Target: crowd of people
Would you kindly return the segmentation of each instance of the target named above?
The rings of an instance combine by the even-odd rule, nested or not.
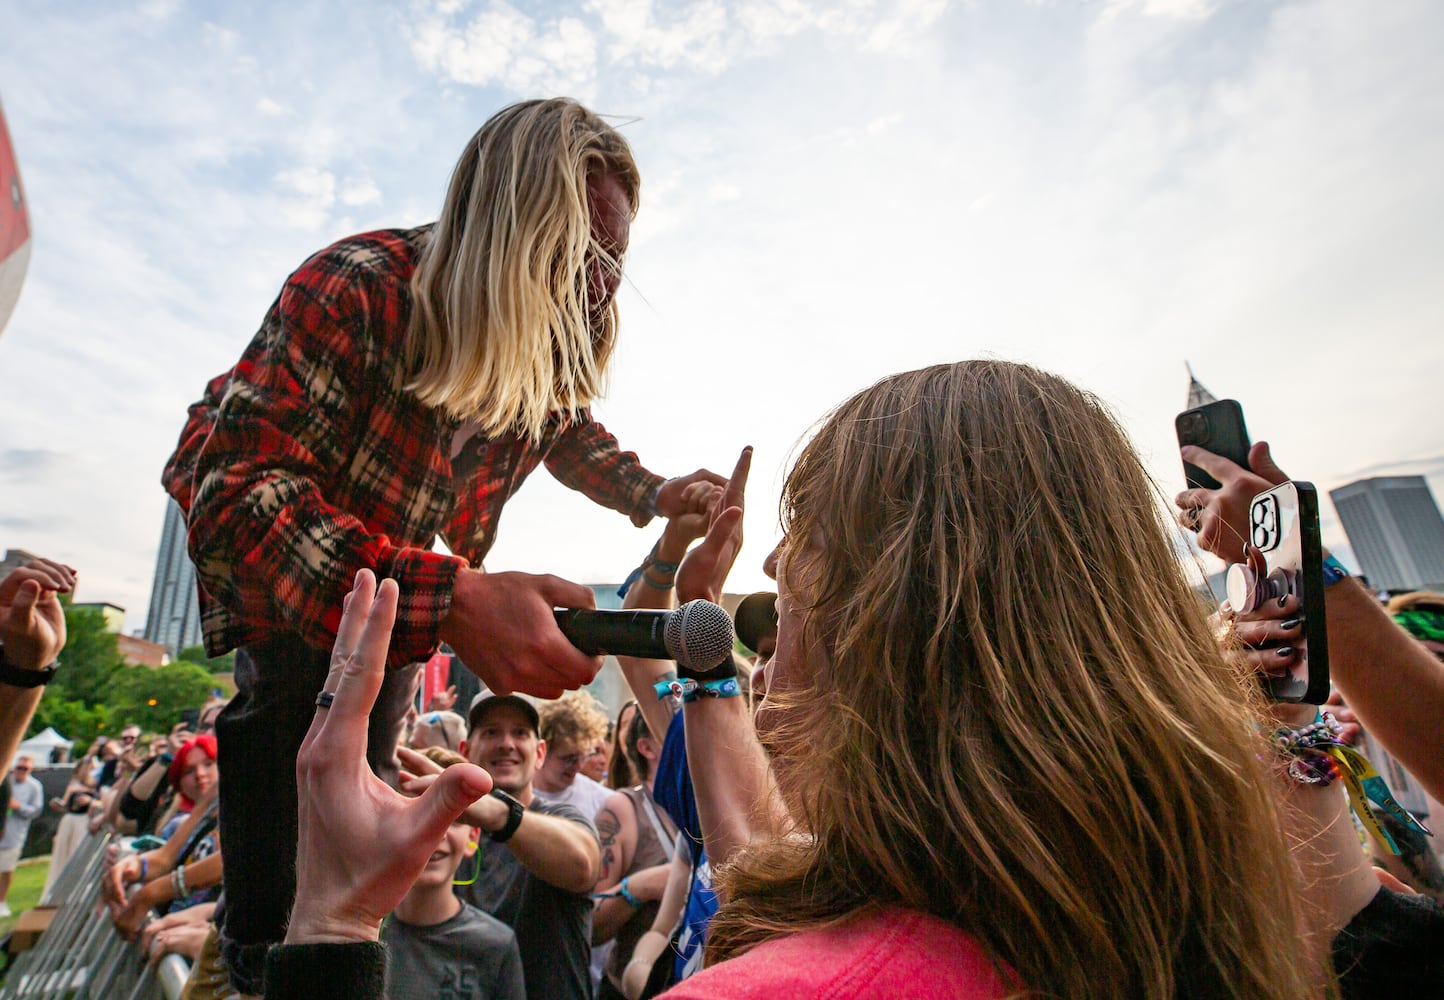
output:
[[[890,375],[839,405],[803,446],[783,485],[783,540],[762,562],[777,589],[740,601],[733,617],[748,654],[707,665],[618,656],[632,698],[612,714],[582,690],[601,665],[558,631],[552,608],[592,606],[591,590],[553,577],[481,571],[503,505],[538,464],[594,500],[662,530],[622,587],[624,609],[668,609],[696,599],[719,603],[740,554],[750,448],[730,474],[654,475],[589,415],[615,341],[617,287],[641,180],[622,137],[575,101],[536,101],[503,110],[468,143],[435,226],[366,234],[325,249],[292,275],[245,355],[195,405],[164,479],[188,516],[211,653],[244,647],[236,697],[195,734],[175,734],[148,760],[118,751],[109,793],[98,790],[106,751],[78,771],[62,806],[128,837],[156,831],[158,843],[112,854],[103,881],[117,931],[193,958],[188,997],[342,998],[949,997],[1317,998],[1429,995],[1444,982],[1444,919],[1428,833],[1350,747],[1364,730],[1434,796],[1444,798],[1444,761],[1434,729],[1444,712],[1444,604],[1425,595],[1388,607],[1333,560],[1324,599],[1335,693],[1330,707],[1268,702],[1260,679],[1293,663],[1304,611],[1292,599],[1251,610],[1205,607],[1178,557],[1179,524],[1226,562],[1245,558],[1251,498],[1287,479],[1260,442],[1245,467],[1191,447],[1182,456],[1221,483],[1178,495],[1178,525],[1104,403],[1059,377],[1022,364],[972,360]],[[65,638],[56,595],[75,586],[73,569],[42,561],[0,583],[1,684],[37,691]],[[418,664],[444,641],[487,686],[464,707],[451,691],[417,705]],[[34,700],[0,698],[0,737]]]

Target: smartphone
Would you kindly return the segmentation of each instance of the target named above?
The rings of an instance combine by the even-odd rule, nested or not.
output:
[[[200,711],[198,708],[187,708],[181,712],[179,725],[194,732],[197,728],[199,723]]]
[[[1250,535],[1246,552],[1248,561],[1230,567],[1225,581],[1229,602],[1237,613],[1253,612],[1270,600],[1281,601],[1292,595],[1297,598],[1301,625],[1300,637],[1290,642],[1297,654],[1291,666],[1280,675],[1263,678],[1269,696],[1276,701],[1322,705],[1329,695],[1329,667],[1317,491],[1310,482],[1286,482],[1254,497],[1250,507]]]
[[[1195,445],[1226,458],[1247,470],[1250,443],[1241,406],[1236,400],[1227,399],[1215,401],[1179,414],[1174,421],[1179,445]],[[1197,466],[1184,462],[1185,479],[1189,488],[1219,489],[1221,484]]]

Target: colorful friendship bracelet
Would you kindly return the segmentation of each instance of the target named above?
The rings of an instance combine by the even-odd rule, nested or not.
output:
[[[1373,803],[1405,826],[1432,837],[1432,832],[1396,801],[1383,778],[1362,753],[1338,739],[1342,728],[1330,713],[1320,710],[1313,723],[1295,730],[1280,729],[1274,734],[1280,748],[1294,758],[1288,765],[1289,776],[1301,784],[1325,787],[1338,780],[1344,781],[1352,810],[1372,838],[1390,853],[1397,855],[1399,851],[1394,839],[1373,814],[1369,804]]]

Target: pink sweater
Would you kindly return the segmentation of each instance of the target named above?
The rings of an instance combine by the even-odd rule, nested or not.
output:
[[[952,1000],[997,1000],[1009,994],[978,942],[957,927],[917,911],[889,909],[868,913],[836,927],[800,933],[769,941],[738,957],[706,969],[663,994],[666,1000],[782,1000],[862,998],[869,1000],[926,1000],[943,997]]]

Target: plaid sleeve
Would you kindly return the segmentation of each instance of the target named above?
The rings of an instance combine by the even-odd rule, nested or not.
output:
[[[227,371],[208,382],[200,400],[189,407],[187,421],[181,433],[179,441],[162,474],[162,483],[167,492],[177,501],[183,512],[188,512],[192,504],[194,474],[199,453],[208,437],[221,401],[232,376],[232,371]]]
[[[426,658],[437,645],[440,624],[450,603],[452,581],[463,560],[393,543],[350,512],[330,504],[321,486],[347,465],[350,450],[368,417],[362,400],[389,382],[370,370],[368,296],[318,256],[292,275],[257,336],[261,343],[252,363],[238,365],[196,465],[194,503],[188,519],[190,550],[205,591],[249,625],[292,630],[317,649],[330,647],[338,627],[342,601],[360,567],[398,579],[402,597],[388,661],[394,666]]]
[[[616,438],[584,410],[581,416],[564,427],[548,451],[544,461],[549,472],[561,483],[584,494],[598,504],[629,515],[638,527],[644,526],[655,513],[651,506],[652,496],[665,480],[644,468],[634,453],[621,451]]]

